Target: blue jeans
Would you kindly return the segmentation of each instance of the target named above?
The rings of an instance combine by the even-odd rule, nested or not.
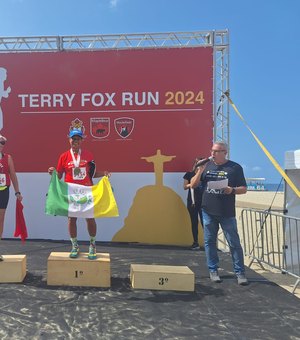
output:
[[[208,267],[210,271],[216,271],[218,268],[219,259],[216,245],[219,226],[220,225],[222,229],[229,246],[233,263],[233,269],[236,274],[245,273],[243,250],[241,246],[239,235],[238,236],[236,217],[227,217],[217,216],[211,215],[202,210],[203,221],[204,227],[204,233],[205,249]]]

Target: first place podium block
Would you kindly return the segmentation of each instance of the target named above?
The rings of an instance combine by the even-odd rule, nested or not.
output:
[[[0,283],[18,283],[23,282],[24,279],[26,275],[26,255],[3,255],[3,261],[0,261]]]
[[[185,291],[194,291],[195,281],[195,276],[193,272],[186,266],[176,266],[154,265],[131,264],[130,273],[130,279],[132,287],[136,289],[164,290]]]
[[[101,287],[111,287],[110,255],[107,253],[97,253],[97,259],[91,260],[87,259],[88,253],[80,253],[78,258],[73,259],[69,258],[69,253],[63,252],[52,252],[48,258],[47,283],[48,285],[69,286],[78,286]]]

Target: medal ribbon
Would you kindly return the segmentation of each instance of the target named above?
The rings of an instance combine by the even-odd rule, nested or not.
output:
[[[74,167],[77,168],[79,167],[81,158],[81,149],[79,149],[77,159],[76,161],[74,153],[71,147],[70,151],[73,161]]]

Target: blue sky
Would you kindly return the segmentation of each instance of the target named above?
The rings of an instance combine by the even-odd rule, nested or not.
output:
[[[230,90],[232,99],[252,129],[279,163],[284,167],[284,153],[288,150],[299,149],[299,110],[298,97],[300,73],[299,66],[300,44],[300,0],[205,0],[71,0],[0,0],[0,36],[68,35],[133,33],[230,29]],[[231,146],[231,159],[243,165],[247,177],[266,177],[268,182],[279,183],[280,176],[232,109],[230,122]]]

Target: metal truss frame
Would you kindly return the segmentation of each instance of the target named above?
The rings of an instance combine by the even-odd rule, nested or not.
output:
[[[230,144],[229,123],[229,103],[226,96],[224,96],[224,92],[229,90],[229,34],[228,30],[212,30],[210,31],[178,32],[154,33],[122,34],[94,35],[64,36],[44,36],[22,37],[0,37],[0,53],[27,52],[46,52],[69,51],[80,51],[85,50],[90,51],[116,49],[136,49],[159,48],[168,48],[209,47],[213,47],[214,52],[213,79],[214,85],[213,113],[214,124],[213,137],[214,141],[221,140],[227,143],[229,148]]]

